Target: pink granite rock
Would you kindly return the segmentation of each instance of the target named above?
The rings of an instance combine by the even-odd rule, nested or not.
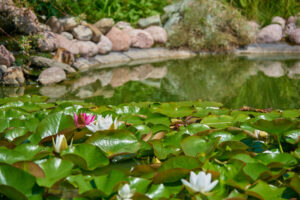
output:
[[[115,51],[125,51],[129,49],[131,42],[129,35],[126,32],[119,29],[113,26],[106,36],[112,43],[112,50]]]

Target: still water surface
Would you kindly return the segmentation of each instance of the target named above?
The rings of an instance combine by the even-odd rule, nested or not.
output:
[[[146,64],[134,66],[125,66],[117,68],[95,70],[78,75],[72,80],[59,85],[43,86],[32,85],[25,88],[9,88],[5,87],[1,88],[0,93],[1,97],[28,94],[38,94],[50,97],[50,100],[67,99],[83,99],[90,102],[94,102],[100,105],[105,104],[119,104],[129,102],[152,101],[174,101],[197,100],[197,99],[222,102],[226,107],[233,108],[239,108],[245,105],[257,108],[277,108],[281,109],[294,108],[300,108],[300,57],[296,55],[249,56],[221,56],[202,56],[185,60],[176,60],[150,64]]]

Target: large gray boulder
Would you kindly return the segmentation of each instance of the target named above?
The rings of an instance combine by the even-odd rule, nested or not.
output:
[[[8,51],[5,47],[6,46],[0,45],[0,65],[5,65],[9,67],[10,66],[15,62],[15,59],[12,53]]]
[[[291,34],[290,32],[289,39],[290,41],[296,44],[300,44],[300,28],[295,29]]]
[[[51,67],[46,69],[41,72],[38,79],[40,83],[42,83],[44,85],[58,83],[64,80],[66,80],[66,74],[64,70],[58,67]]]
[[[161,24],[161,20],[159,15],[154,15],[156,16],[147,17],[149,18],[144,18],[140,19],[137,23],[138,26],[142,28],[146,28],[150,26],[156,25],[160,26]]]
[[[1,28],[8,32],[13,31],[14,31],[25,34],[34,34],[40,31],[40,25],[36,16],[33,11],[27,8],[20,8],[15,5],[12,0],[1,0],[0,3],[0,24]]]
[[[114,25],[115,23],[113,19],[111,18],[102,18],[102,19],[95,23],[94,26],[98,28],[101,32],[103,34],[107,34]]]
[[[70,31],[74,28],[79,24],[75,17],[66,17],[59,19],[59,22],[62,24],[64,32],[65,31]]]
[[[78,25],[80,26],[75,27],[72,31],[73,36],[77,39],[83,41],[90,41],[92,39],[93,33],[91,29],[86,26],[82,25]]]
[[[73,73],[77,71],[69,65],[64,63],[54,61],[54,60],[48,58],[36,56],[32,56],[34,57],[31,57],[31,64],[35,66],[41,67],[45,67],[49,68],[52,67],[56,67],[60,68],[69,73]]]
[[[256,40],[259,43],[273,43],[278,42],[282,39],[283,35],[283,30],[281,26],[282,25],[276,24],[272,24],[263,28],[258,34]]]

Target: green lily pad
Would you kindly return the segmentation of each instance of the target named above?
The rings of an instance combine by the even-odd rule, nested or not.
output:
[[[94,179],[97,189],[101,191],[106,197],[108,196],[118,189],[117,184],[128,179],[127,178],[122,172],[116,170],[112,170],[108,175],[99,176],[94,178]]]
[[[259,120],[252,125],[257,129],[268,132],[268,133],[278,135],[280,136],[281,135],[285,132],[295,129],[299,126],[299,123],[295,121],[287,120],[289,119],[285,119],[281,118],[283,119],[276,119],[272,121],[264,120]]]
[[[91,183],[91,180],[94,179],[90,176],[83,176],[82,174],[78,174],[80,175],[68,176],[66,179],[75,187],[79,189],[78,192],[80,194],[82,194],[86,192],[90,191],[94,189]]]
[[[216,146],[218,143],[220,138],[213,139],[209,141],[202,139],[202,137],[198,136],[189,136],[182,140],[181,145],[183,152],[188,156],[194,156],[192,157],[199,156],[208,158],[210,153],[211,153],[215,150]]]
[[[129,177],[130,188],[135,189],[135,191],[143,194],[147,192],[148,186],[150,185],[151,181],[147,179],[136,177]]]
[[[268,171],[270,169],[268,168],[264,165],[260,163],[247,163],[245,167],[244,166],[243,170],[247,176],[248,176],[254,181],[255,181],[259,178],[261,174]]]
[[[0,180],[0,193],[1,193],[7,196],[8,198],[16,200],[27,199],[27,196],[30,196],[32,193],[32,189],[35,183],[35,178],[31,175],[27,173],[20,169],[11,166],[5,165],[0,166],[0,175],[1,173]]]
[[[131,133],[125,130],[117,130],[113,131],[109,131],[99,132],[94,133],[91,137],[87,139],[85,143],[90,144],[92,144],[98,147],[109,156],[113,156],[119,154],[132,153],[136,153],[140,148],[140,144],[136,137]]]
[[[154,140],[149,143],[153,146],[154,153],[157,158],[161,160],[162,158],[162,160],[166,159],[169,155],[178,155],[180,153],[181,149],[173,146],[168,145],[164,145],[162,141],[160,140]]]
[[[204,130],[209,130],[210,128],[209,126],[205,124],[195,123],[193,124],[191,124],[186,127],[180,127],[180,134],[184,134],[193,135],[199,132],[206,131]]]
[[[37,181],[38,185],[50,188],[57,182],[62,179],[65,178],[71,174],[71,171],[73,167],[73,163],[69,161],[60,159],[58,158],[51,158],[47,160],[46,160],[39,164],[39,165],[43,170],[45,174],[45,178],[37,178]]]
[[[102,152],[98,147],[88,144],[81,144],[74,146],[71,148],[69,148],[62,152],[62,158],[66,160],[69,160],[83,169],[88,170],[93,170],[99,167],[101,167],[105,166],[109,164],[109,160]]]
[[[176,118],[185,117],[190,115],[194,112],[194,108],[190,106],[181,106],[176,103],[164,103],[159,106],[159,107],[155,109],[155,113],[156,112],[160,113],[169,117]]]
[[[169,127],[171,123],[169,118],[167,116],[157,113],[153,113],[155,114],[148,115],[146,120],[145,121],[146,124],[150,124],[157,125],[157,124],[164,125],[168,127]]]
[[[300,130],[298,129],[296,130],[294,130],[284,133],[284,137],[287,142],[291,144],[295,144],[299,142],[300,140]]]
[[[66,115],[61,112],[57,112],[59,113],[54,113],[48,116],[40,122],[40,123],[37,128],[36,132],[31,139],[31,142],[35,144],[39,143],[41,139],[57,134],[60,131],[67,128],[73,127],[75,126],[74,119],[70,116]]]
[[[268,166],[276,165],[277,167],[281,166],[282,167],[289,167],[296,166],[298,163],[296,159],[290,154],[286,153],[263,153],[256,156],[255,159],[259,160],[264,164]]]
[[[209,115],[211,116],[204,117],[202,121],[201,120],[201,124],[205,124],[213,128],[225,128],[229,127],[233,125],[233,117],[226,115],[216,116],[218,115]]]
[[[201,167],[201,162],[197,159],[193,157],[185,156],[176,156],[178,157],[173,157],[162,163],[161,168],[160,166],[159,171],[162,171],[175,168],[181,168],[190,170],[195,169]]]
[[[169,198],[171,194],[169,190],[162,184],[156,185],[153,184],[149,190],[146,194],[148,197],[154,200],[157,200],[163,198],[167,198],[167,199]]]
[[[281,199],[282,194],[285,189],[286,188],[279,188],[269,184],[262,181],[259,181],[256,185],[247,190],[247,194],[255,197],[262,200],[270,200]]]

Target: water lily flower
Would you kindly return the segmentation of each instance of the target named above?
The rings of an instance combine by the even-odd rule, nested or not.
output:
[[[76,124],[77,128],[81,128],[86,126],[87,125],[91,124],[95,119],[95,116],[91,114],[89,115],[88,115],[85,113],[80,113],[80,115],[78,115],[75,113],[74,112],[75,126]]]
[[[59,153],[64,150],[68,148],[68,146],[67,141],[64,135],[58,135],[57,134],[56,139],[54,143],[54,139],[52,136],[52,140],[54,151],[57,153]],[[71,147],[72,145],[72,141],[70,145]]]
[[[218,180],[211,182],[211,174],[209,173],[206,174],[206,173],[202,171],[197,174],[193,173],[195,172],[190,172],[190,180],[189,182],[183,179],[181,180],[184,185],[194,192],[206,193],[210,191],[217,185],[218,181]]]
[[[117,129],[121,122],[117,120],[117,118],[114,120],[113,121],[112,115],[107,115],[104,119],[104,117],[100,115],[97,120],[90,124],[86,126],[87,128],[93,132],[104,130],[112,130]]]
[[[135,190],[130,189],[130,188],[129,184],[125,184],[118,192],[117,199],[120,200],[132,200],[132,198],[134,194]]]

